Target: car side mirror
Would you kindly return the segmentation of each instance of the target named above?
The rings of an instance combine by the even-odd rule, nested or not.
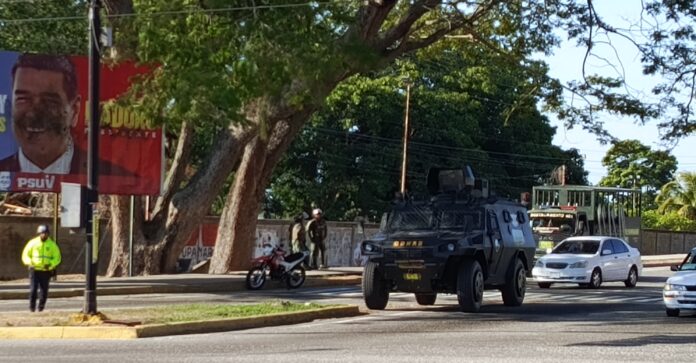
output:
[[[606,249],[602,251],[602,255],[608,255],[612,254],[612,250]]]
[[[679,271],[679,265],[672,265],[671,267],[670,265],[670,270],[673,271]]]

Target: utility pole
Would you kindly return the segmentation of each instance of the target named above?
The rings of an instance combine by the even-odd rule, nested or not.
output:
[[[83,314],[97,315],[96,288],[96,281],[98,257],[99,223],[97,216],[98,190],[99,130],[100,115],[99,110],[100,60],[100,36],[101,32],[100,13],[100,0],[91,0],[89,14],[89,86],[88,90],[89,108],[89,116],[87,162],[87,198],[82,207],[85,212],[86,218],[85,273],[85,284]]]
[[[410,131],[409,120],[410,98],[410,91],[411,85],[410,81],[406,81],[406,104],[405,108],[404,129],[403,143],[402,162],[401,179],[400,190],[401,194],[405,197],[406,191],[406,184],[407,164],[408,142]]]

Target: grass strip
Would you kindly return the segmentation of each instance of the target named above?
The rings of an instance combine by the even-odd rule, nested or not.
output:
[[[206,303],[165,305],[141,308],[107,309],[100,311],[100,315],[89,318],[81,314],[76,314],[72,311],[47,311],[40,313],[0,313],[0,326],[10,327],[15,326],[76,326],[99,325],[104,320],[111,320],[123,322],[138,322],[142,324],[159,324],[187,322],[224,319],[267,315],[281,313],[303,311],[329,307],[335,305],[324,305],[313,303],[297,303],[285,301],[272,301],[258,304],[216,304]]]

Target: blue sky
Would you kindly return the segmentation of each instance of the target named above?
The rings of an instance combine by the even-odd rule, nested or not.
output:
[[[585,158],[585,167],[589,174],[589,183],[596,184],[606,173],[606,169],[600,162],[611,145],[601,145],[595,136],[579,128],[567,129],[553,115],[549,115],[553,126],[558,127],[553,143],[565,149],[577,148]],[[638,52],[626,42],[618,38],[610,39],[613,49],[607,45],[597,45],[596,50],[599,55],[611,60],[615,65],[618,57],[625,73],[631,92],[647,98],[651,97],[650,88],[661,79],[647,77],[642,75]],[[636,139],[655,150],[663,150],[667,147],[660,139],[656,121],[645,125],[638,125],[631,119],[605,115],[600,116],[605,120],[605,125],[612,135],[620,139]],[[550,75],[565,82],[583,77],[581,71],[585,49],[575,46],[575,41],[567,42],[551,57],[544,59],[550,66]],[[608,23],[627,26],[628,22],[635,23],[640,17],[640,0],[602,0],[594,3],[597,11]],[[696,135],[681,139],[671,152],[678,160],[678,171],[696,172]],[[589,59],[588,74],[596,73],[604,75],[616,75],[616,70],[607,66],[606,62],[596,59]]]

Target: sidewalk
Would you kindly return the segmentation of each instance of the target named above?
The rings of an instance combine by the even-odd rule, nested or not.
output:
[[[194,293],[246,291],[245,282],[246,272],[235,272],[225,275],[193,274],[194,273],[113,278],[99,277],[97,281],[97,295],[116,295],[170,293]],[[308,287],[351,285],[361,284],[362,267],[338,267],[322,271],[315,270],[307,272],[307,280],[303,286]],[[85,283],[83,275],[59,276],[57,281],[51,282],[49,294],[50,298],[83,296]],[[28,280],[16,280],[14,281],[0,281],[0,300],[26,299],[28,290]],[[642,256],[643,267],[655,267],[675,265],[681,263],[686,254]],[[282,288],[281,283],[274,281],[268,281],[265,288]]]
[[[112,278],[98,277],[97,282],[97,295],[119,295],[165,293],[193,293],[246,291],[245,281],[246,273],[240,271],[225,275],[193,274],[193,273]],[[321,271],[317,270],[307,271],[307,280],[303,286],[308,287],[347,285],[355,285],[361,283],[362,267],[339,267]],[[83,275],[76,275],[62,276],[58,274],[58,281],[51,281],[49,292],[49,298],[83,296],[85,283]],[[26,299],[28,290],[28,281],[26,280],[0,281],[0,300]],[[278,288],[284,286],[276,281],[268,281],[264,288]]]

